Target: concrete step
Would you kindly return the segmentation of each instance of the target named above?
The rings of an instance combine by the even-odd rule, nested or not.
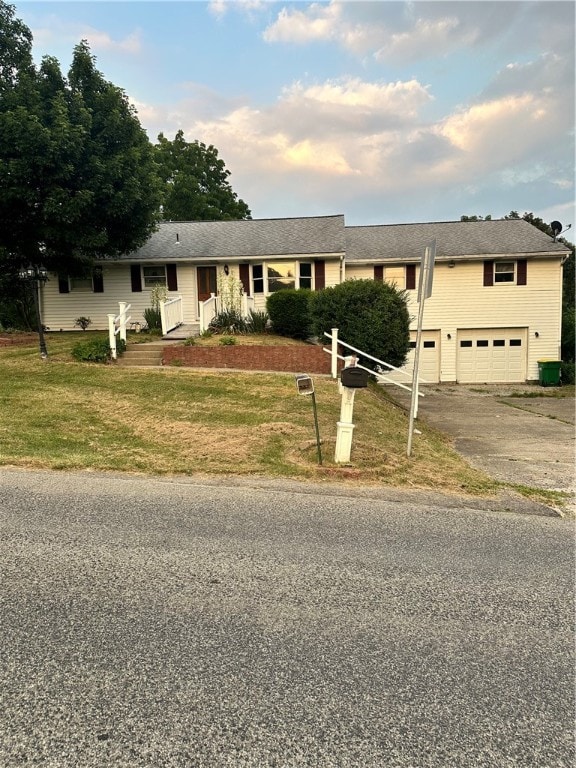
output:
[[[192,336],[198,336],[200,333],[200,327],[199,323],[186,323],[188,324],[183,324],[168,332],[163,338],[169,340],[184,340]]]
[[[165,343],[158,343],[152,342],[144,344],[134,344],[128,345],[124,354],[118,357],[117,364],[121,366],[160,366],[162,361],[163,348],[166,346]]]

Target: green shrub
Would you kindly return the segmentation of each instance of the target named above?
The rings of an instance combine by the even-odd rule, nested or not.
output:
[[[224,336],[219,340],[219,344],[226,346],[230,346],[238,344],[237,343],[237,339],[231,336]]]
[[[144,318],[146,323],[149,330],[161,330],[161,314],[159,308],[151,307],[144,309]]]
[[[206,329],[200,333],[200,338],[207,339],[205,338],[210,338],[214,335],[212,331],[210,329]]]
[[[247,325],[245,320],[239,312],[233,309],[229,309],[218,313],[209,324],[209,329],[213,334],[228,333],[245,333]]]
[[[74,325],[80,327],[82,331],[85,331],[88,327],[92,323],[91,318],[83,316],[76,318]]]
[[[191,336],[191,337],[186,338],[184,342],[184,346],[192,346],[196,345],[196,341],[195,337]]]
[[[575,384],[575,368],[576,364],[572,361],[564,361],[561,363],[560,376],[562,385]]]
[[[107,362],[111,356],[111,349],[107,338],[100,337],[80,342],[73,347],[71,353],[74,359],[83,362]]]
[[[247,321],[247,331],[254,334],[261,333],[261,334],[266,333],[268,329],[269,317],[267,312],[263,311],[249,310],[249,317]]]
[[[405,291],[400,291],[388,283],[371,280],[349,280],[336,286],[324,289],[312,294],[311,311],[313,330],[316,336],[322,341],[324,332],[330,333],[332,328],[337,328],[339,339],[387,363],[399,367],[404,364],[409,348],[409,319]],[[373,369],[377,364],[365,358],[361,363]]]
[[[268,296],[266,306],[274,332],[280,335],[298,339],[306,339],[310,337],[312,328],[311,327],[310,304],[312,293],[309,289],[282,289]]]
[[[126,342],[122,339],[117,337],[116,342],[116,349],[117,355],[122,355],[126,350]]]

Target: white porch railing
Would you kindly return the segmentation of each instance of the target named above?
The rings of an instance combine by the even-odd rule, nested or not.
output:
[[[338,344],[357,353],[363,357],[375,361],[380,367],[384,366],[389,372],[393,370],[411,379],[412,374],[402,369],[380,360],[344,342],[338,338],[338,329],[332,329],[332,334],[324,333],[324,336],[331,340],[331,349],[323,348],[324,351],[331,355],[331,374],[333,379],[337,378],[337,360],[346,360],[346,357],[338,354]],[[364,369],[376,377],[379,382],[387,382],[411,392],[412,388],[390,378],[380,371],[376,372],[361,365],[359,367]],[[419,383],[429,383],[425,379],[419,378]],[[418,392],[418,395],[424,397],[424,394]]]
[[[213,292],[207,300],[199,302],[199,326],[200,334],[207,330],[211,320],[219,313],[219,304],[218,297]]]
[[[177,296],[160,303],[161,324],[162,334],[163,336],[183,323],[183,317],[182,296]]]
[[[254,310],[255,304],[255,300],[253,296],[249,296],[244,292],[241,297],[241,311],[242,315],[245,319],[249,317],[250,310]]]
[[[114,314],[108,314],[109,340],[112,358],[117,360],[117,352],[116,335],[118,335],[125,343],[127,338],[126,331],[127,326],[131,319],[127,314],[128,311],[131,307],[131,305],[125,302],[119,302],[119,313],[116,317]]]
[[[208,329],[210,323],[222,310],[222,301],[221,296],[211,293],[210,298],[204,301],[199,301],[199,316],[200,334]],[[244,319],[248,319],[250,311],[254,309],[255,305],[254,297],[249,296],[245,293],[240,296],[240,314]]]

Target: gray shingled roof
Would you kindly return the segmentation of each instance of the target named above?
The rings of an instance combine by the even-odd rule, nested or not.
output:
[[[557,242],[524,219],[514,220],[487,220],[475,222],[446,222],[346,227],[346,262],[420,261],[424,248],[436,238],[436,258],[440,260],[506,256],[554,255],[558,256],[569,252],[564,244]]]
[[[122,258],[130,261],[160,260],[176,261],[190,260],[248,259],[252,257],[267,257],[303,254],[342,254],[345,248],[344,215],[332,216],[232,221],[188,222],[161,222],[159,228],[141,248]]]

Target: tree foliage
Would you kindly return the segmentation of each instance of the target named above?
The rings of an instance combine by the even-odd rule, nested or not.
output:
[[[68,78],[62,75],[58,61],[46,56],[38,68],[32,64],[32,34],[15,16],[13,7],[0,0],[0,74],[0,266],[4,272],[13,272],[23,263],[42,264],[51,270],[82,271],[96,259],[128,252],[146,241],[155,226],[160,200],[152,147],[124,93],[101,75],[85,41],[76,46]]]
[[[213,146],[196,141],[188,142],[184,139],[183,131],[179,130],[171,142],[161,133],[155,146],[155,156],[163,189],[162,217],[167,220],[186,221],[230,220],[251,219],[251,213],[246,203],[233,191],[228,179],[230,173],[218,155],[218,150]]]
[[[311,313],[314,335],[322,339],[325,332],[330,333],[332,328],[338,328],[340,338],[347,343],[385,362],[397,367],[402,366],[405,362],[409,348],[409,327],[410,321],[405,293],[389,283],[370,280],[349,280],[311,295]],[[375,363],[367,358],[360,362],[367,367],[374,368]]]

